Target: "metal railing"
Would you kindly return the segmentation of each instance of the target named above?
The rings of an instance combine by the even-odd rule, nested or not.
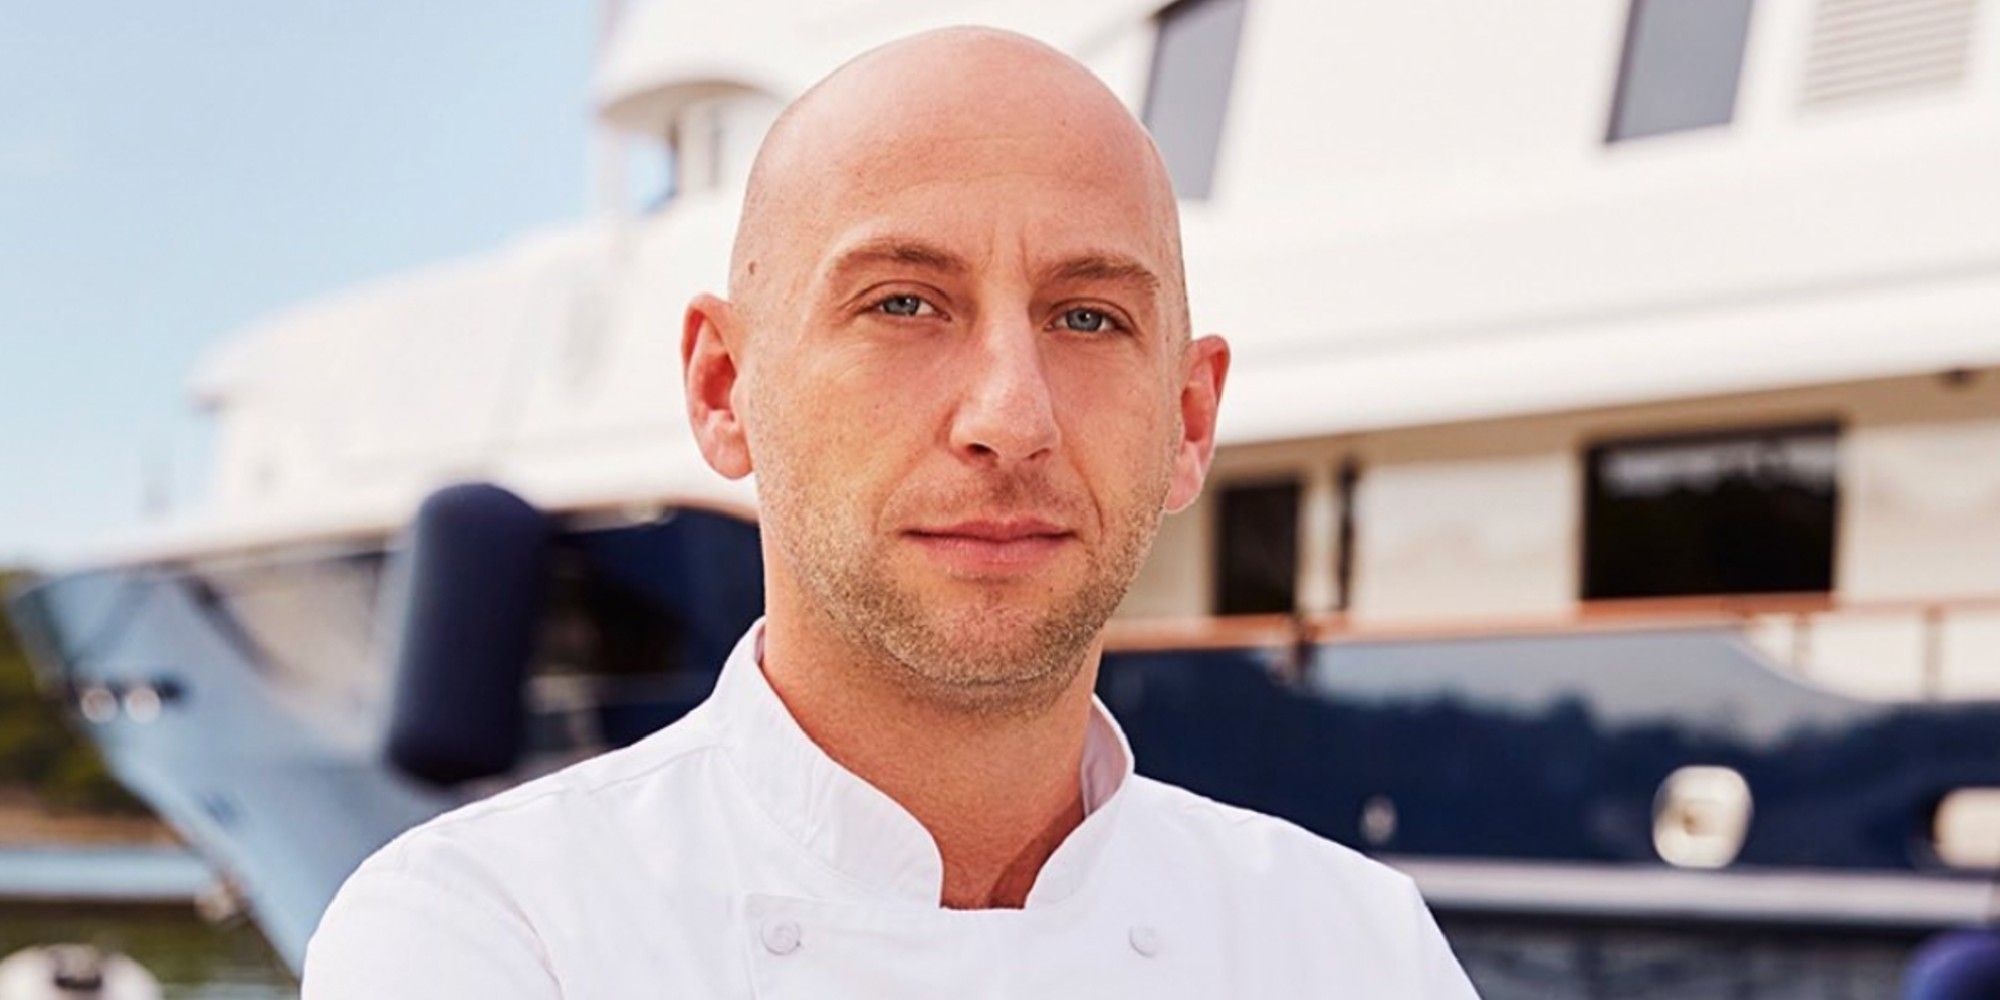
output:
[[[1993,641],[1955,650],[1960,659],[1987,661],[1989,677],[1974,685],[1983,696],[2000,697],[2000,594],[1905,600],[1845,600],[1823,593],[1597,600],[1578,603],[1569,614],[1464,618],[1404,623],[1359,621],[1346,613],[1115,619],[1105,631],[1108,651],[1241,648],[1296,649],[1322,643],[1383,643],[1665,628],[1728,627],[1738,629],[1779,668],[1816,683],[1872,696],[1895,690],[1918,698],[1941,700],[1951,696],[1949,669],[1955,656],[1953,626],[1990,623]],[[1872,658],[1866,670],[1830,668],[1843,656],[1859,656],[1851,647],[1882,646],[1881,642],[1854,643],[1840,631],[1865,623],[1908,626],[1915,631],[1904,654]]]

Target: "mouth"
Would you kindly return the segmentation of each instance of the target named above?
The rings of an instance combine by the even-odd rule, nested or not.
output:
[[[1075,533],[1054,523],[1036,519],[1008,519],[1004,520],[971,520],[939,526],[906,530],[903,535],[950,569],[966,575],[986,576],[1019,574],[1039,568],[1076,540]]]

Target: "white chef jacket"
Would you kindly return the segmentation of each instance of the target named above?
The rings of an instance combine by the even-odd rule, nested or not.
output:
[[[929,833],[891,798],[828,758],[791,717],[760,669],[761,621],[732,652],[711,698],[685,717],[638,742],[445,814],[403,834],[366,860],[342,887],[308,945],[304,1000],[621,1000],[658,997],[773,998],[1327,997],[1477,999],[1412,883],[1405,876],[1291,824],[1136,775],[1127,741],[1102,704],[1094,702],[1082,769],[1087,815],[1044,864],[1022,909],[956,910],[941,908],[942,862]]]

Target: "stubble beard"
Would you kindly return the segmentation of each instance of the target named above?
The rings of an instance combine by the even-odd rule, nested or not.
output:
[[[1162,516],[1168,474],[1164,469],[1130,503],[1106,514],[1100,546],[1089,554],[1084,580],[1071,591],[1033,604],[1012,600],[998,588],[974,600],[943,605],[897,583],[884,544],[864,528],[842,524],[783,477],[763,479],[763,518],[811,604],[844,641],[880,670],[882,678],[909,696],[962,714],[1019,715],[1042,712],[1074,683],[1102,629],[1123,598],[1150,547]]]

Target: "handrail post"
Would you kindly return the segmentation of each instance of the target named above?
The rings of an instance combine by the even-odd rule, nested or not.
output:
[[[1793,636],[1792,653],[1793,667],[1798,676],[1805,677],[1809,672],[1808,660],[1811,650],[1810,617],[1808,611],[1800,610],[1793,614]]]
[[[1943,638],[1944,610],[1942,605],[1933,603],[1926,606],[1922,613],[1923,630],[1922,637],[1922,695],[1927,700],[1936,701],[1943,697]]]

